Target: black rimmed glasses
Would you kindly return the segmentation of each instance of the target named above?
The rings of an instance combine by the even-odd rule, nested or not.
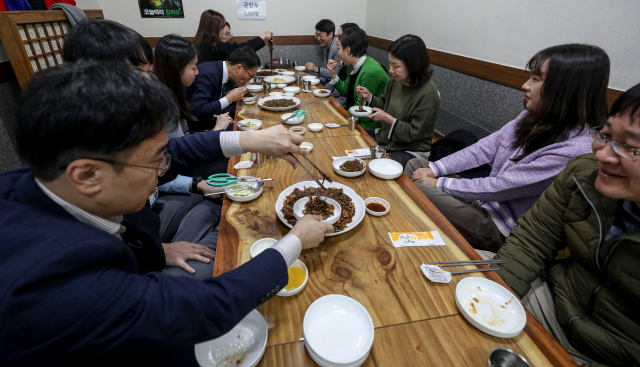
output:
[[[614,140],[608,135],[601,132],[604,125],[591,129],[590,130],[590,134],[594,142],[595,142],[602,146],[606,146],[608,142],[611,143],[613,150],[619,155],[630,160],[634,161],[637,159],[638,151],[637,153],[638,148],[633,147],[619,141]]]
[[[321,38],[323,38],[327,36],[328,35],[324,32],[318,32],[320,33],[315,33],[314,38],[317,40]]]
[[[245,67],[244,65],[240,64],[247,73],[249,75],[250,79],[253,79],[255,76],[255,74],[251,74]]]
[[[124,166],[135,167],[140,168],[153,169],[157,171],[157,176],[162,177],[168,170],[170,166],[171,160],[171,155],[165,152],[163,156],[162,163],[161,161],[159,167],[153,167],[137,165],[130,164],[124,163],[109,159],[103,158],[89,157],[84,159],[90,159],[112,164],[115,164]]]

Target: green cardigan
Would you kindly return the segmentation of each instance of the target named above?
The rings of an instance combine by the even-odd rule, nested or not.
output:
[[[398,120],[394,126],[382,122],[381,128],[375,136],[376,142],[390,151],[430,151],[436,123],[437,113],[440,102],[436,85],[431,80],[421,86],[411,88],[406,86],[401,82],[392,79],[386,87],[384,94],[378,97],[374,96],[369,106],[380,108]]]
[[[368,55],[360,68],[358,76],[356,80],[355,86],[362,86],[367,88],[374,96],[379,95],[383,92],[390,78],[379,63],[369,56]],[[347,77],[345,81],[340,80],[334,84],[334,88],[339,92],[341,96],[346,96],[348,92],[348,88],[352,70],[354,65],[350,65],[348,71]],[[362,117],[358,119],[362,126],[367,128],[374,129],[380,127],[380,123]],[[354,93],[356,104],[360,104],[360,100],[354,88],[353,94]]]

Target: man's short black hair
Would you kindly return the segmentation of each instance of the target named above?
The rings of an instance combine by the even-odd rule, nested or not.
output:
[[[147,40],[134,30],[114,21],[99,19],[87,19],[74,26],[66,37],[63,52],[64,62],[74,62],[82,60],[125,61],[134,66],[138,66],[146,64],[153,64],[153,51]]]
[[[316,24],[315,29],[321,32],[325,32],[328,35],[332,34],[335,35],[335,25],[331,20],[327,19],[322,19]]]
[[[360,27],[355,23],[354,23],[348,22],[350,23],[345,23],[340,26],[341,29],[342,27],[342,31],[343,33],[348,32],[359,29]]]
[[[15,131],[18,154],[31,168],[35,176],[45,181],[51,181],[58,177],[70,163],[77,159],[93,157],[100,158],[123,158],[135,147],[143,141],[160,133],[168,121],[176,120],[179,114],[173,93],[161,83],[146,77],[129,65],[122,62],[89,62],[68,63],[36,73],[27,84],[20,98],[17,125]]]
[[[623,115],[629,115],[632,123],[636,122],[640,122],[640,84],[637,84],[626,91],[617,98],[611,108],[610,116]]]
[[[340,43],[343,49],[350,47],[350,52],[353,57],[360,57],[364,56],[367,52],[368,46],[368,37],[365,31],[361,28],[355,29],[350,29],[349,31],[345,31],[343,27],[343,33],[340,37]]]
[[[244,46],[237,49],[231,53],[227,59],[230,65],[234,66],[240,64],[248,70],[255,68],[260,66],[260,59],[257,55],[254,50],[246,46]]]

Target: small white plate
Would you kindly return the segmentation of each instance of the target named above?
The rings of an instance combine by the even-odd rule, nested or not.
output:
[[[267,324],[261,314],[256,310],[252,310],[237,326],[228,333],[218,338],[194,345],[195,355],[199,366],[204,367],[215,367],[219,365],[219,360],[214,359],[216,352],[220,349],[224,350],[226,345],[227,352],[231,348],[228,344],[237,343],[238,335],[232,331],[240,330],[246,335],[251,335],[254,343],[246,350],[246,355],[242,360],[242,366],[249,367],[255,367],[262,358],[265,351],[268,334]],[[225,355],[220,356],[221,360],[225,359]]]
[[[248,96],[245,95],[243,98],[243,101],[251,101],[251,100],[255,101],[257,98],[257,94],[255,93],[250,93],[250,95]]]
[[[394,179],[400,176],[403,172],[403,168],[401,164],[391,159],[382,158],[380,159],[375,159],[369,162],[369,168],[372,174],[378,178],[387,179]]]
[[[288,291],[284,288],[279,292],[276,294],[277,296],[286,297],[292,296],[301,292],[305,287],[307,283],[309,278],[309,274],[308,270],[306,266],[301,260],[297,259],[296,260],[291,267],[295,267],[302,268],[305,272],[305,279],[302,284],[298,287],[290,291]]]
[[[280,84],[280,83],[285,84],[289,84],[295,81],[295,77],[291,76],[283,75],[279,75],[275,76],[269,76],[264,78],[264,82]]]
[[[280,72],[281,75],[288,76],[293,76],[295,75],[295,71],[283,71],[285,72]]]
[[[277,241],[276,239],[269,238],[265,238],[257,241],[251,246],[250,251],[251,257],[253,258],[255,257],[265,250],[273,246]]]
[[[274,97],[279,97],[283,96],[283,92],[271,92],[270,91],[269,96]]]
[[[293,127],[289,129],[292,133],[296,134],[301,135],[305,134],[306,130],[306,128],[302,127]]]
[[[312,144],[308,142],[302,142],[300,145],[300,147],[309,151],[312,151],[313,149],[313,144]]]
[[[299,124],[303,122],[305,116],[300,116],[298,117],[294,117],[284,122],[286,124],[291,125],[295,125]],[[283,121],[292,115],[292,113],[287,113],[280,116]]]
[[[325,125],[323,125],[319,123],[311,123],[307,126],[309,130],[309,131],[316,132],[322,131],[324,126]]]
[[[348,177],[356,177],[361,175],[366,172],[366,164],[363,160],[355,158],[349,157],[342,157],[335,159],[333,162],[333,168],[335,172],[343,176]],[[339,167],[343,164],[348,161],[353,161],[351,160],[356,160],[361,162],[364,166],[364,170],[357,172],[350,172],[342,171]]]
[[[520,334],[526,324],[526,314],[520,301],[508,290],[499,284],[485,278],[475,277],[467,277],[457,283],[455,296],[456,304],[463,315],[473,326],[490,335],[502,338],[511,338]]]
[[[250,100],[244,101],[243,99],[243,104],[248,105],[254,105],[256,103],[255,98],[254,100]]]
[[[261,120],[253,119],[245,119],[240,121],[239,120],[238,128],[243,131],[260,129],[262,125],[262,121]],[[248,124],[247,123],[255,124],[255,126],[250,127],[246,127],[240,126],[240,123]],[[253,104],[251,103],[253,102],[249,102],[245,104]]]
[[[321,199],[326,201],[326,203],[334,206],[334,210],[332,215],[325,219],[321,221],[324,223],[329,224],[333,224],[338,221],[341,215],[342,211],[340,204],[336,201],[330,198],[325,197],[321,197]],[[294,215],[298,220],[304,216],[305,205],[310,201],[310,197],[305,197],[300,199],[293,205]]]
[[[273,71],[280,73],[287,72],[287,70],[285,69],[276,69]]]
[[[376,216],[381,216],[385,215],[389,212],[390,208],[390,204],[385,200],[381,198],[375,197],[371,197],[364,200],[365,208],[366,212],[371,215]],[[386,211],[382,212],[376,212],[371,210],[367,208],[367,204],[369,204],[370,203],[377,203],[382,205],[386,207]]]
[[[292,97],[296,95],[294,94],[296,93],[286,92],[285,91],[284,96],[288,97]]]
[[[359,109],[361,107],[359,106],[352,106],[349,110],[350,113],[354,116],[361,117],[365,117],[371,114],[372,114],[372,108],[368,106],[363,106],[363,110],[364,109],[368,112],[356,112],[355,110]]]
[[[332,93],[328,90],[324,89],[317,89],[313,90],[313,95],[320,98],[325,98],[330,96],[331,94]],[[326,92],[323,92],[324,91]]]
[[[341,295],[334,294],[322,297],[313,302],[306,311],[303,323],[303,333],[305,341],[317,357],[333,365],[352,365],[360,360],[369,353],[374,339],[374,328],[372,320],[368,312],[360,303],[349,297]]]
[[[252,93],[261,92],[263,89],[264,88],[260,85],[256,85],[250,84],[245,86],[249,92],[254,92]]]

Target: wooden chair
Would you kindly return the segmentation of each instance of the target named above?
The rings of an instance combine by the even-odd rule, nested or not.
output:
[[[37,71],[63,64],[62,52],[65,36],[71,29],[67,18],[62,10],[46,11],[22,11],[0,12],[0,38],[5,48],[19,84],[22,88],[30,77]],[[84,10],[88,18],[104,18],[102,10]]]

